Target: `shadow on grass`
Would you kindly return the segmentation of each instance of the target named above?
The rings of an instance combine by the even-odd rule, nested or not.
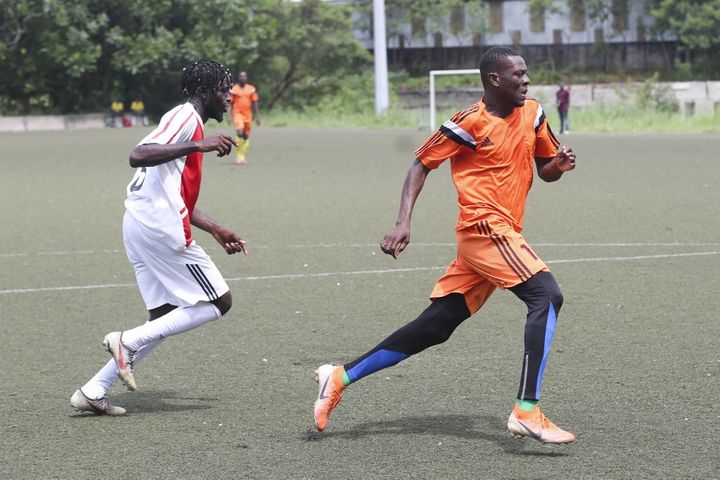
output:
[[[331,439],[358,440],[366,437],[380,435],[425,435],[452,436],[468,440],[480,440],[487,441],[497,444],[505,453],[524,456],[553,457],[561,457],[566,456],[570,453],[547,450],[538,452],[537,447],[543,446],[534,440],[513,438],[505,428],[505,419],[491,415],[470,415],[448,414],[407,417],[394,420],[363,423],[350,430],[342,431],[327,431],[323,433],[308,431],[305,437],[306,442],[317,442]],[[545,446],[546,449],[553,446]]]
[[[115,405],[121,406],[126,409],[128,415],[145,413],[160,412],[175,412],[204,410],[212,408],[212,403],[220,400],[219,398],[205,397],[198,397],[179,395],[174,391],[167,390],[163,391],[153,391],[134,393],[125,393],[113,396],[111,402]],[[96,417],[91,413],[78,413],[72,417]]]

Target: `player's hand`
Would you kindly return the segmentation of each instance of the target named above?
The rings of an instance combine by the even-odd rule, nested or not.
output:
[[[223,134],[219,134],[201,140],[198,144],[201,152],[205,152],[218,151],[218,158],[227,155],[231,152],[233,146],[236,146],[235,140],[230,136]]]
[[[226,253],[230,255],[241,252],[246,256],[248,253],[246,243],[245,241],[241,239],[239,235],[231,231],[221,228],[219,228],[211,233],[218,243],[225,249]]]
[[[575,164],[576,156],[572,149],[566,146],[562,146],[555,155],[553,159],[554,165],[562,172],[566,172],[575,168]]]
[[[410,227],[403,224],[398,224],[392,231],[385,235],[383,239],[380,243],[380,247],[385,254],[391,255],[396,259],[402,251],[406,248],[410,241]]]

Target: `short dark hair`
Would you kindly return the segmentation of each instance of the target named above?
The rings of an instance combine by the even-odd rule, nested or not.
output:
[[[206,60],[202,59],[194,62],[184,68],[181,81],[181,92],[184,97],[188,98],[196,93],[198,89],[205,88],[209,92],[216,92],[226,83],[232,84],[232,77],[228,68],[224,65],[211,60]]]
[[[506,47],[492,47],[483,54],[480,60],[479,66],[481,78],[484,85],[487,81],[489,73],[495,72],[502,67],[501,62],[508,57],[513,56],[521,56],[518,52],[513,49]]]

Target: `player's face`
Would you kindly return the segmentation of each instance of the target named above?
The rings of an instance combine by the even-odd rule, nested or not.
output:
[[[498,92],[504,100],[516,107],[520,107],[524,105],[530,82],[527,72],[527,68],[524,59],[520,56],[510,56],[505,59],[503,68],[498,72],[499,80],[499,87]]]
[[[207,109],[209,118],[213,118],[219,122],[222,122],[224,113],[230,110],[231,104],[230,96],[229,92],[231,87],[230,82],[226,81],[213,93],[208,98],[206,108]]]

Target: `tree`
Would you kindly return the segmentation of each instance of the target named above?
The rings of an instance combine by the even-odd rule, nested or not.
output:
[[[286,107],[301,109],[336,91],[345,76],[357,74],[369,67],[370,55],[352,36],[351,11],[348,7],[327,4],[319,0],[307,0],[295,3],[276,0],[268,4],[261,12],[273,24],[263,37],[258,39],[257,54],[251,61],[244,63],[265,93],[263,102],[267,109],[281,102]]]
[[[366,65],[369,55],[353,37],[349,10],[317,0],[291,2],[280,0],[140,0],[0,0],[0,60],[6,68],[0,71],[0,112],[8,113],[105,111],[114,99],[127,102],[141,98],[150,113],[159,113],[180,99],[179,82],[182,66],[197,58],[211,58],[226,64],[234,71],[241,68],[251,70],[261,89],[268,108],[281,101],[290,106],[303,105],[335,90],[343,76],[354,72]],[[168,75],[175,79],[179,88],[168,88]]]
[[[686,51],[690,57],[695,57],[694,66],[700,70],[706,76],[717,77],[720,73],[720,59],[715,51],[720,44],[720,0],[647,0],[649,11],[656,21],[655,30],[659,33],[671,32],[676,35],[682,49]]]

